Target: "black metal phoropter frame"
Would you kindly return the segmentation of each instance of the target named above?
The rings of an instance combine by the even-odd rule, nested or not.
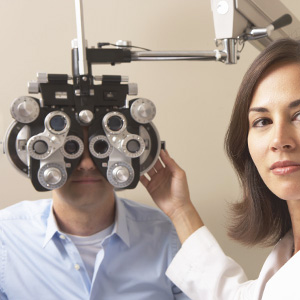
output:
[[[108,48],[106,43],[99,44],[97,48],[88,48],[84,37],[82,0],[75,0],[77,31],[77,39],[73,41],[72,58],[72,75],[38,73],[36,81],[30,82],[28,86],[29,96],[23,96],[18,98],[12,103],[11,112],[14,121],[7,131],[5,141],[5,151],[12,165],[23,174],[29,177],[36,191],[43,191],[52,190],[63,186],[80,161],[84,148],[83,127],[88,127],[88,149],[95,164],[105,178],[117,189],[130,189],[135,188],[141,175],[149,171],[154,165],[158,158],[161,147],[161,141],[157,130],[152,121],[157,113],[153,102],[144,98],[135,98],[129,101],[126,96],[137,96],[137,84],[128,83],[128,78],[123,76],[93,76],[92,71],[93,64],[108,64],[129,63],[133,61],[186,60],[217,60],[227,64],[236,63],[239,56],[238,45],[247,40],[264,37],[274,30],[290,23],[292,19],[287,15],[274,22],[266,28],[247,30],[237,39],[226,39],[222,41],[223,49],[210,51],[132,51],[132,47],[129,42],[119,41],[116,46]],[[40,95],[34,98],[33,94]]]

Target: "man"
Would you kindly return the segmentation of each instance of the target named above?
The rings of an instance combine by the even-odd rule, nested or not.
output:
[[[169,220],[159,211],[116,197],[113,187],[108,183],[95,166],[88,151],[88,137],[87,128],[84,128],[84,143],[85,148],[81,161],[64,186],[53,191],[53,199],[34,201],[25,201],[4,209],[0,213],[0,299],[19,300],[79,300],[91,299],[116,300],[121,299],[140,300],[189,299],[165,277],[165,271],[180,246],[176,232]]]

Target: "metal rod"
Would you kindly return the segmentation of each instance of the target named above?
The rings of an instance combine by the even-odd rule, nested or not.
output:
[[[133,51],[131,52],[132,56],[131,57],[132,61],[163,61],[176,60],[174,61],[181,60],[200,60],[213,61],[226,60],[226,53],[218,50],[212,51],[145,51],[137,52]]]
[[[84,75],[88,74],[88,69],[86,55],[86,44],[84,32],[84,24],[83,9],[82,0],[75,0],[76,23],[77,27],[77,37],[78,55],[79,75]]]

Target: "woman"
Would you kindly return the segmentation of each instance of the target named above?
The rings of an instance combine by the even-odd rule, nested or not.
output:
[[[262,299],[300,299],[296,273],[300,268],[300,239],[300,43],[290,39],[275,41],[258,56],[244,76],[237,96],[225,142],[227,153],[239,177],[243,191],[243,200],[233,206],[233,223],[229,230],[229,236],[243,243],[250,245],[260,244],[267,245],[276,245],[266,261],[257,280],[248,281],[241,267],[225,255],[200,218],[190,199],[185,173],[170,157],[167,152],[161,152],[161,159],[148,174],[150,179],[144,176],[140,179],[158,206],[168,215],[174,224],[183,245],[166,272],[170,279],[192,299],[215,299],[222,300],[247,299],[251,300]]]

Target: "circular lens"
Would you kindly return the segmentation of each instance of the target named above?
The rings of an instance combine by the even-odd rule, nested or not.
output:
[[[133,140],[128,141],[127,145],[126,146],[127,150],[132,153],[135,153],[139,151],[140,149],[140,143],[136,140],[133,139]]]
[[[72,140],[65,142],[64,148],[65,152],[72,155],[77,153],[78,152],[80,147],[77,141],[73,140]]]
[[[107,123],[108,128],[113,131],[117,131],[121,130],[121,129],[123,125],[123,120],[118,116],[113,116],[111,117],[110,117]]]
[[[108,151],[109,147],[108,143],[106,141],[102,140],[99,140],[95,142],[94,147],[95,152],[99,154],[104,154]]]
[[[36,154],[43,154],[47,152],[48,150],[48,145],[45,141],[41,140],[36,141],[33,145],[33,149]]]
[[[84,150],[84,146],[83,142],[79,137],[72,135],[68,136],[67,136],[65,140],[64,146],[60,148],[61,153],[62,151],[63,156],[69,159],[75,159],[81,156]]]
[[[52,117],[50,121],[50,125],[53,130],[58,131],[58,132],[63,130],[66,126],[67,123],[65,118],[64,117],[60,115],[55,115],[57,116]]]
[[[97,158],[102,159],[108,157],[111,153],[113,149],[113,147],[111,146],[107,137],[103,135],[97,135],[92,138],[89,143],[89,150],[92,155]]]

